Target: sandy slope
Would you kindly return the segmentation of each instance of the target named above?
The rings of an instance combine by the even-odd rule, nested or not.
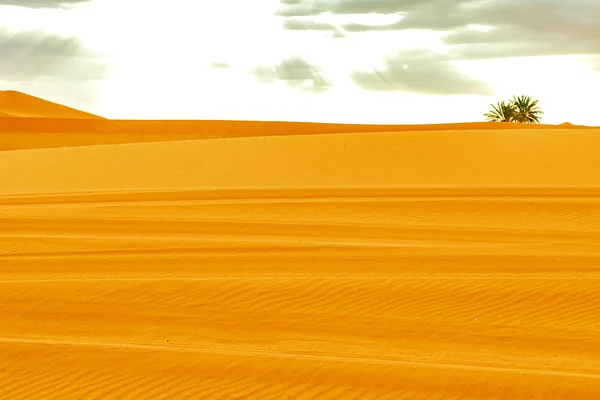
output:
[[[216,188],[360,188],[478,188],[519,187],[555,191],[565,187],[600,188],[600,129],[562,131],[558,130],[430,131],[417,132],[287,136],[132,144],[4,152],[0,153],[0,168],[12,171],[3,178],[3,193],[43,192],[188,189],[201,190]]]
[[[572,129],[580,130],[593,128],[571,125],[566,127],[553,125],[535,125],[525,126],[514,124],[492,123],[469,123],[422,125],[365,125],[343,124],[303,123],[264,121],[165,121],[155,120],[145,121],[49,118],[14,118],[3,117],[0,103],[0,151],[24,149],[68,147],[93,145],[206,139],[248,137],[343,133],[425,131],[460,130],[494,130],[498,129],[509,130],[520,129],[537,130]]]
[[[0,222],[0,398],[219,399],[600,399],[600,204],[600,134],[599,130],[438,131],[291,136],[132,144],[0,152]]]
[[[65,106],[23,93],[15,91],[0,91],[0,117],[35,118],[73,119],[90,119],[103,120],[101,117]],[[4,118],[0,118],[0,124],[5,126],[3,119]]]

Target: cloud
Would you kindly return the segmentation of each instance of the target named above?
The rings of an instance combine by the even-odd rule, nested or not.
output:
[[[338,29],[330,24],[303,19],[294,18],[290,18],[285,20],[283,25],[284,29],[293,30],[303,30],[326,31],[334,31]]]
[[[284,20],[283,28],[289,30],[304,31],[321,32],[325,32],[330,33],[330,38],[341,38],[346,36],[335,26],[327,23],[319,22],[308,19],[293,18],[289,18]]]
[[[448,32],[444,42],[451,47],[455,58],[487,58],[571,54],[600,54],[600,25],[597,18],[600,13],[600,0],[578,0],[576,5],[563,0],[410,0],[282,0],[278,15],[286,17],[309,17],[327,13],[335,15],[354,14],[383,14],[399,16],[400,20],[386,25],[374,25],[359,23],[344,24],[344,30],[351,33],[386,31],[400,31],[412,29],[430,30]],[[326,28],[320,24],[289,22],[283,24],[290,29],[312,30]],[[477,31],[471,28],[478,25],[490,27],[490,32]]]
[[[541,0],[530,3],[518,3],[513,0],[494,4],[471,13],[470,19],[480,24],[494,27],[490,32],[483,32],[463,27],[453,30],[443,42],[454,47],[453,58],[484,58],[526,56],[593,54],[600,54],[600,25],[592,16],[600,14],[600,2],[581,0],[576,7],[571,7],[565,2]]]
[[[221,61],[216,61],[212,63],[211,62],[211,67],[217,69],[225,69],[230,68],[230,65],[228,63]]]
[[[278,10],[278,15],[283,16],[313,16],[325,13],[342,14],[352,14],[375,13],[386,14],[403,12],[408,8],[425,0],[291,0],[281,0],[282,7]]]
[[[72,80],[93,79],[103,78],[108,71],[107,65],[102,58],[89,51],[75,38],[67,38],[55,35],[49,35],[39,31],[23,31],[15,33],[0,29],[0,54],[2,54],[2,63],[0,63],[0,79],[9,81],[16,80],[28,80],[43,77],[67,77]]]
[[[470,94],[488,95],[491,91],[486,85],[461,73],[444,57],[424,50],[413,50],[396,53],[384,60],[385,68],[381,70],[368,71],[354,71],[351,76],[354,82],[363,89],[374,91],[397,91],[439,95]]]
[[[394,31],[406,29],[403,26],[401,20],[392,24],[380,25],[370,25],[355,23],[347,24],[343,25],[344,30],[350,32],[365,32],[370,31],[368,32],[377,31]]]
[[[15,6],[30,8],[61,8],[70,7],[75,5],[79,3],[84,3],[92,0],[0,0],[0,6],[4,5]]]
[[[252,71],[259,82],[269,84],[279,81],[285,82],[288,86],[298,90],[306,91],[314,93],[321,93],[330,88],[331,84],[325,77],[321,69],[300,57],[291,57],[282,60],[279,64],[271,67],[263,66],[259,66]]]

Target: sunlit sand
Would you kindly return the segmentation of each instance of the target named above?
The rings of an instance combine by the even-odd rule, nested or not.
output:
[[[111,121],[13,93],[11,103],[0,97],[0,324],[0,399],[563,399],[599,399],[600,387],[600,129],[571,125],[526,127],[515,124],[476,123],[429,126],[374,126],[214,121]]]

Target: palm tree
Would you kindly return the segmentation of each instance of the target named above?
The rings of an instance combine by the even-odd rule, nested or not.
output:
[[[484,115],[488,121],[497,122],[537,123],[540,123],[541,116],[543,113],[538,106],[538,100],[532,100],[531,96],[522,95],[520,96],[514,96],[513,99],[507,102],[503,101],[491,106],[492,107],[490,111]]]
[[[516,110],[512,103],[508,102],[501,101],[495,105],[491,104],[492,109],[488,113],[484,114],[488,121],[495,122],[513,122],[514,120]]]
[[[515,96],[511,101],[511,105],[513,106],[515,112],[513,118],[515,122],[524,123],[540,123],[541,116],[543,113],[538,106],[538,100],[533,100],[530,96],[523,95],[519,96]]]

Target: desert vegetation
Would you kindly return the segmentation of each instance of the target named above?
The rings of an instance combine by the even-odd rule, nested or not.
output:
[[[543,112],[538,105],[538,100],[533,100],[530,96],[524,95],[519,96],[514,96],[510,101],[501,101],[496,104],[491,104],[491,110],[484,115],[488,121],[495,122],[529,123],[540,123]]]

